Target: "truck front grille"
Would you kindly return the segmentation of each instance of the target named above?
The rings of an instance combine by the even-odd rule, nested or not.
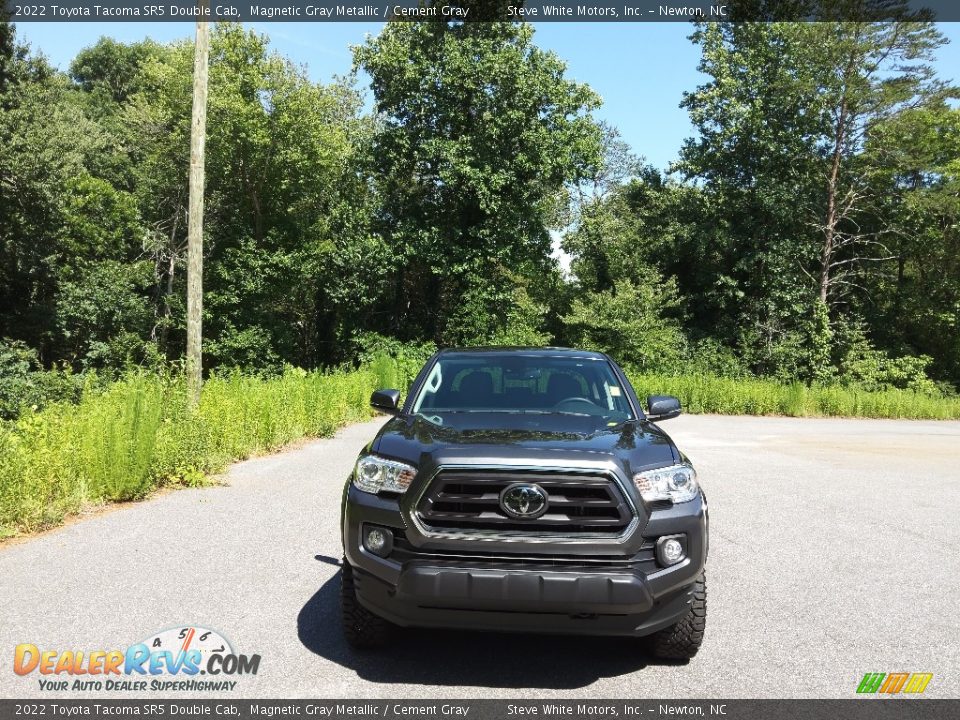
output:
[[[615,480],[607,476],[564,472],[483,470],[440,470],[415,508],[419,519],[430,530],[445,532],[500,532],[542,535],[584,535],[617,536],[623,533],[634,519],[634,513]],[[548,496],[547,512],[535,519],[520,519],[509,516],[500,505],[501,492],[514,483],[526,483],[538,485]]]

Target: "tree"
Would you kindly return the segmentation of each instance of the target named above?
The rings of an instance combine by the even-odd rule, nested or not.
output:
[[[16,105],[17,101],[16,89],[23,83],[40,83],[48,81],[55,75],[54,69],[42,55],[31,54],[28,45],[17,42],[15,26],[4,18],[4,9],[0,7],[0,110],[10,109]]]
[[[179,357],[185,348],[185,285],[182,268],[186,261],[187,241],[187,175],[183,171],[182,158],[189,154],[189,114],[191,86],[192,46],[182,43],[163,47],[140,66],[138,79],[131,84],[138,89],[113,111],[127,134],[125,167],[129,168],[131,190],[136,198],[146,229],[143,248],[154,264],[152,307],[154,317],[149,337],[163,355],[171,359]]]
[[[616,279],[625,278],[635,282],[643,282],[650,267],[655,266],[664,273],[671,274],[680,235],[687,231],[687,206],[696,191],[671,182],[655,169],[648,166],[641,169],[633,180],[608,191],[583,205],[577,223],[563,237],[563,247],[572,257],[571,268],[578,284],[591,291],[609,288]]]
[[[66,361],[76,368],[111,367],[153,358],[157,350],[169,360],[182,360],[186,344],[187,175],[183,161],[189,152],[193,43],[124,45],[105,39],[77,55],[71,77],[41,71],[43,64],[19,46],[14,54],[14,79],[0,101],[0,331],[35,348],[42,363]],[[361,100],[348,79],[326,86],[311,83],[304,72],[270,50],[265,38],[225,23],[214,29],[211,54],[210,135],[207,142],[205,352],[211,364],[274,370],[287,363],[311,367],[349,359],[354,329],[368,324],[387,282],[381,268],[392,263],[391,249],[369,226],[374,200],[358,159],[368,146],[373,122],[360,117]]]
[[[576,222],[583,211],[607,199],[616,191],[633,179],[649,172],[653,169],[645,165],[643,159],[637,156],[626,143],[617,129],[605,121],[601,121],[599,125],[601,132],[601,154],[598,162],[589,168],[580,182],[576,185],[573,195],[573,221]]]
[[[381,267],[391,264],[389,249],[367,227],[373,199],[359,168],[358,154],[369,144],[370,122],[359,117],[361,102],[348,80],[326,86],[310,83],[303,71],[270,50],[266,38],[237,25],[217,24],[211,41],[205,249],[204,352],[211,364],[274,370],[286,363],[312,367],[345,359],[353,329],[364,322],[385,281]],[[149,250],[154,258],[157,278],[157,315],[155,335],[171,358],[184,352],[183,269],[186,234],[186,177],[174,159],[188,151],[191,44],[178,44],[144,65],[141,91],[132,96],[122,115],[140,140],[132,149],[137,192],[150,233]]]
[[[797,47],[805,50],[801,56],[811,70],[815,97],[809,103],[820,123],[819,135],[812,138],[826,163],[818,205],[812,209],[820,220],[816,223],[821,239],[818,279],[819,301],[829,303],[841,297],[849,276],[848,267],[890,255],[884,239],[889,229],[882,224],[864,233],[864,216],[871,214],[878,200],[869,192],[870,157],[863,154],[873,129],[909,110],[926,107],[940,102],[953,91],[944,82],[937,79],[930,64],[935,50],[946,42],[932,22],[838,22],[800,24],[790,29],[798,35]]]
[[[932,24],[914,21],[878,22],[836,22],[829,13],[840,11],[842,3],[819,3],[824,23],[778,23],[700,24],[691,38],[703,46],[701,69],[711,80],[683,99],[700,136],[685,143],[677,168],[686,178],[701,182],[709,202],[705,207],[711,225],[702,240],[703,255],[714,267],[710,274],[731,292],[712,296],[720,301],[713,314],[733,320],[740,345],[762,371],[775,371],[777,362],[804,368],[806,378],[821,376],[823,353],[798,364],[781,350],[831,343],[831,322],[823,323],[816,302],[828,307],[833,322],[863,293],[863,276],[883,271],[880,262],[891,254],[885,240],[894,232],[890,214],[883,210],[883,197],[873,193],[869,180],[880,158],[867,152],[872,132],[909,110],[939,103],[951,90],[935,78],[927,61],[943,39]],[[809,337],[815,327],[823,337]]]
[[[872,195],[883,200],[882,211],[888,220],[890,260],[883,265],[886,271],[857,279],[864,286],[870,302],[864,302],[856,309],[871,323],[872,335],[894,351],[932,356],[931,373],[960,384],[960,159],[960,110],[945,103],[905,111],[874,129],[865,152],[876,160],[869,180]]]
[[[146,63],[159,58],[165,53],[161,45],[150,39],[132,43],[122,43],[107,37],[102,37],[95,45],[81,50],[70,64],[70,75],[84,92],[96,95],[102,94],[106,100],[117,105],[125,104],[137,92],[142,89],[143,76],[142,70]]]
[[[310,366],[344,359],[338,346],[345,346],[353,328],[344,326],[348,319],[363,315],[383,282],[382,269],[375,264],[378,259],[390,260],[385,247],[369,230],[370,197],[368,185],[360,172],[358,157],[369,143],[370,125],[358,117],[362,101],[348,79],[325,86],[311,83],[302,70],[270,50],[265,38],[235,25],[218,25],[214,33],[211,58],[210,124],[217,129],[208,147],[210,211],[210,273],[208,285],[210,355],[220,364],[247,363],[263,349],[263,364],[276,368],[284,362]],[[243,351],[247,339],[254,343]]]
[[[542,346],[549,342],[550,334],[544,330],[548,306],[531,296],[530,282],[507,269],[499,266],[495,281],[491,284],[488,272],[479,267],[478,272],[470,274],[459,303],[450,319],[449,328],[455,328],[457,335],[443,341],[448,345],[499,346]]]
[[[14,26],[3,18],[1,11],[0,14],[0,97],[6,93],[13,74],[13,65],[16,48]]]
[[[803,209],[804,193],[812,187],[817,174],[816,152],[811,137],[815,131],[809,114],[800,111],[806,78],[794,68],[798,47],[786,24],[744,23],[700,25],[690,38],[703,47],[700,68],[711,80],[684,96],[682,106],[687,108],[699,136],[686,141],[675,169],[686,179],[702,183],[701,219],[691,247],[684,253],[699,271],[683,290],[699,300],[697,316],[714,328],[713,332],[753,357],[757,371],[775,372],[776,349],[797,331],[796,318],[810,302],[809,272],[815,259],[815,248]]]
[[[683,355],[685,340],[678,322],[664,315],[677,307],[676,287],[672,281],[663,282],[652,268],[647,274],[647,281],[641,284],[625,279],[616,280],[611,289],[588,293],[574,299],[571,311],[563,320],[576,346],[597,349],[610,353],[619,361],[644,371],[673,370],[679,358]]]
[[[370,158],[380,202],[377,226],[394,252],[399,266],[391,272],[392,294],[383,304],[388,320],[383,330],[455,344],[474,336],[474,331],[455,324],[463,303],[477,304],[479,294],[486,294],[488,308],[513,290],[514,284],[501,267],[527,279],[551,272],[549,227],[555,216],[557,196],[566,185],[582,180],[600,160],[601,131],[588,114],[600,101],[587,86],[566,80],[562,61],[534,46],[532,26],[503,22],[388,23],[380,34],[355,50],[355,64],[370,74],[380,124]],[[504,314],[490,314],[489,335],[499,334]]]
[[[54,279],[56,283],[55,318],[58,341],[57,355],[75,367],[88,368],[119,367],[131,362],[139,362],[152,353],[144,347],[150,320],[150,290],[153,278],[150,265],[141,254],[144,231],[134,195],[112,186],[108,181],[85,174],[68,180],[64,188],[58,236],[58,253],[54,267]]]
[[[0,221],[0,336],[23,340],[38,351],[41,361],[47,363],[59,358],[61,349],[55,323],[58,283],[64,261],[74,249],[73,240],[65,235],[69,195],[65,190],[85,176],[111,141],[109,134],[85,113],[85,109],[64,77],[55,77],[42,82],[28,81],[19,82],[15,92],[16,98],[7,109],[0,110]],[[77,239],[84,248],[87,242]],[[96,229],[91,223],[85,229]]]

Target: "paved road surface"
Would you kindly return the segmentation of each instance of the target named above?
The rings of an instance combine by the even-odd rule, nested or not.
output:
[[[12,673],[13,647],[24,641],[55,649],[120,649],[159,630],[182,624],[199,624],[222,631],[240,652],[262,654],[259,674],[241,680],[232,696],[357,698],[396,697],[850,697],[863,672],[922,671],[935,673],[926,695],[960,698],[960,423],[685,416],[664,425],[695,462],[710,501],[712,525],[707,636],[700,655],[688,665],[657,664],[634,641],[440,632],[406,632],[395,648],[375,655],[356,655],[344,645],[338,623],[338,506],[342,483],[358,450],[379,426],[377,422],[351,426],[332,438],[232,467],[225,486],[175,492],[99,515],[25,542],[0,546],[0,698],[38,695],[37,675],[22,679]]]

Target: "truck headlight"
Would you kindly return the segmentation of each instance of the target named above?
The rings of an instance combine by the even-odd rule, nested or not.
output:
[[[699,489],[694,468],[688,463],[681,464],[637,473],[633,478],[634,483],[645,502],[670,501],[674,503],[686,502],[696,497]]]
[[[356,464],[354,474],[354,484],[358,489],[372,493],[383,491],[402,493],[406,491],[416,474],[416,469],[406,464],[372,455],[366,455],[359,458]]]

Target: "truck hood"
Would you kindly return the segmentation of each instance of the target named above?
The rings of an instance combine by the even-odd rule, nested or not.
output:
[[[591,465],[613,465],[628,478],[641,470],[669,465],[680,461],[680,455],[669,436],[654,424],[646,421],[630,421],[610,426],[605,418],[567,414],[503,413],[471,413],[448,413],[428,419],[420,415],[396,417],[387,422],[368,449],[382,456],[407,462],[421,469],[447,463],[482,465],[518,464],[563,467],[581,467]]]

